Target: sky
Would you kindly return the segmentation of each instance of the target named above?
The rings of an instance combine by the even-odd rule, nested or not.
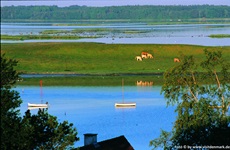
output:
[[[1,7],[5,6],[9,6],[14,5],[14,6],[23,5],[27,6],[30,5],[56,5],[60,7],[64,7],[74,5],[84,6],[82,5],[89,6],[100,6],[98,7],[107,6],[113,6],[132,5],[201,5],[205,4],[214,5],[226,5],[230,6],[230,0],[35,0],[37,1],[32,0],[22,1],[24,0],[19,1],[7,0],[1,0]]]

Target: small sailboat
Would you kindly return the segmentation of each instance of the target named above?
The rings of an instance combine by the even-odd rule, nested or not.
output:
[[[115,107],[119,107],[118,108],[120,107],[123,108],[136,107],[136,103],[132,102],[128,103],[115,103]]]
[[[29,110],[43,108],[41,109],[46,108],[48,108],[49,104],[48,106],[48,102],[47,101],[44,105],[42,102],[42,94],[43,96],[42,89],[42,80],[40,80],[40,89],[41,103],[28,103],[28,108]]]
[[[28,107],[48,107],[48,103],[44,104],[40,104],[28,103]]]
[[[122,102],[120,103],[115,103],[115,107],[118,108],[132,108],[136,107],[136,103],[134,102],[124,102],[124,79],[122,79]]]
[[[43,109],[48,108],[48,103],[46,104],[40,104],[28,103],[28,109],[30,110],[39,109]]]

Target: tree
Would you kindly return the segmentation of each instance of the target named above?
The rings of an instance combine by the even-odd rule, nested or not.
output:
[[[51,6],[9,6],[1,7],[1,20],[8,19],[17,19],[50,20],[70,20],[68,21],[79,19],[77,20],[87,19],[91,20],[92,19],[133,19],[131,20],[142,19],[166,20],[170,19],[175,20],[180,19],[184,20],[185,19],[197,19],[205,17],[206,18],[214,18],[214,19],[218,18],[222,19],[223,18],[230,18],[229,6],[200,5],[182,6],[151,6],[145,5],[147,6],[114,6],[98,7],[76,6],[63,7]]]
[[[19,94],[15,91],[11,90],[11,86],[13,86],[18,78],[18,73],[13,68],[17,65],[17,61],[10,59],[5,59],[1,54],[1,85],[0,83],[1,89],[1,104],[0,108],[1,112],[1,149],[8,149],[6,148],[10,146],[15,144],[13,143],[18,141],[15,140],[19,139],[20,135],[19,134],[15,134],[15,131],[19,131],[20,130],[19,126],[21,119],[19,116],[19,110],[15,109],[18,108],[22,102],[19,98],[20,98]]]
[[[1,57],[1,119],[1,150],[16,149],[20,150],[29,149],[66,149],[71,147],[74,143],[80,139],[75,136],[77,136],[77,132],[76,128],[74,128],[72,123],[69,124],[67,121],[60,123],[58,122],[56,117],[48,114],[48,110],[40,109],[36,115],[32,115],[29,110],[25,112],[24,116],[20,118],[20,112],[18,108],[22,102],[19,95],[17,91],[12,90],[12,87],[20,77],[14,68],[17,65],[17,61],[10,59],[5,58],[4,53]]]
[[[167,100],[167,105],[172,105],[177,104],[177,109],[175,110],[178,114],[177,118],[174,124],[173,130],[170,132],[162,131],[161,136],[158,138],[150,141],[150,145],[155,148],[160,146],[166,149],[176,149],[180,146],[184,145],[191,146],[198,146],[215,145],[217,146],[228,145],[230,141],[230,118],[229,114],[230,96],[230,89],[229,82],[230,84],[228,69],[229,71],[229,64],[223,60],[222,53],[219,51],[210,52],[204,49],[206,59],[198,65],[193,56],[182,56],[183,58],[181,63],[164,73],[164,84],[162,87],[162,92]],[[198,73],[199,68],[202,72]]]

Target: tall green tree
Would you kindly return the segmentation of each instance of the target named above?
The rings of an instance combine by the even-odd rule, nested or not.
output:
[[[1,55],[1,104],[0,108],[1,112],[1,129],[0,133],[1,139],[1,150],[18,149],[16,150],[35,149],[66,149],[70,148],[75,142],[79,140],[77,137],[77,130],[73,126],[73,124],[66,121],[59,123],[56,117],[49,114],[47,110],[40,109],[37,114],[32,115],[29,110],[25,112],[25,116],[21,117],[19,109],[18,109],[22,101],[18,92],[12,89],[12,87],[16,82],[19,78],[17,71],[13,68],[17,65],[17,61],[12,59],[6,59],[5,55]]]
[[[18,108],[22,102],[19,95],[16,91],[10,89],[15,84],[17,79],[18,79],[18,73],[13,68],[17,65],[17,61],[10,59],[6,59],[5,60],[4,55],[1,55],[1,103],[0,107],[1,113],[1,149],[6,149],[10,147],[11,146],[17,145],[19,144],[17,140],[18,139],[20,139],[20,133],[16,131],[20,131],[20,127],[19,127],[21,120],[19,116],[19,112]]]
[[[166,149],[176,149],[181,146],[199,146],[214,145],[218,146],[227,145],[230,143],[230,118],[229,114],[230,96],[230,81],[229,79],[230,75],[228,71],[230,67],[228,63],[224,60],[220,51],[214,51],[212,52],[205,50],[204,51],[206,58],[202,63],[196,63],[194,56],[183,56],[182,62],[168,71],[164,75],[164,84],[162,87],[162,92],[167,100],[167,105],[177,105],[176,111],[178,115],[171,132],[163,131],[162,132],[160,137],[151,141],[150,144],[154,148],[159,147],[163,147]],[[198,73],[197,69],[202,69],[202,73]]]

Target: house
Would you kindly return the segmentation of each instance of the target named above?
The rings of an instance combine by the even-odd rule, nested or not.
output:
[[[80,147],[79,150],[134,150],[134,149],[128,141],[123,135],[121,136],[106,140],[99,142],[97,142],[97,134],[84,134],[84,146]]]

